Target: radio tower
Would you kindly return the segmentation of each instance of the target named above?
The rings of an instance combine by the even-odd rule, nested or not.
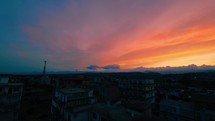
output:
[[[44,76],[46,73],[46,62],[48,61],[44,61],[44,65],[43,74]]]

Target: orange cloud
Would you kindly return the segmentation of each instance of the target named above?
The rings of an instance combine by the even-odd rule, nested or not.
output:
[[[143,44],[140,48],[138,44],[139,49],[134,47],[135,49],[131,51],[129,51],[123,54],[118,58],[115,60],[126,68],[130,67],[145,66],[167,66],[163,64],[165,64],[173,66],[180,65],[187,65],[185,64],[190,62],[184,60],[191,58],[200,56],[198,57],[202,60],[200,61],[195,61],[196,64],[201,64],[208,63],[208,59],[211,59],[212,57],[205,58],[203,61],[200,57],[204,56],[210,55],[215,52],[215,35],[213,34],[215,31],[215,25],[210,25],[212,26],[206,26],[193,29],[190,29],[190,30],[177,35],[177,34],[172,36],[169,33],[157,36],[153,36],[152,39],[156,40],[164,40],[162,41],[158,41],[155,45],[153,42],[150,46],[150,42],[145,48]],[[179,63],[172,63],[176,60],[181,60],[179,59],[184,59],[183,61],[176,61]],[[215,63],[209,63],[211,64],[215,64]],[[191,59],[189,60],[194,60],[195,59]],[[164,63],[167,62],[169,63]]]

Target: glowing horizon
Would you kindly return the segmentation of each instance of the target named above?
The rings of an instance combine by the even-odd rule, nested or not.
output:
[[[1,18],[5,18],[0,23],[4,27],[0,31],[4,34],[0,36],[2,61],[0,65],[2,68],[0,71],[4,71],[5,68],[12,69],[22,68],[24,70],[42,70],[42,60],[47,60],[49,70],[85,70],[88,65],[98,65],[104,67],[108,65],[120,65],[120,69],[128,69],[140,67],[153,67],[180,66],[194,64],[199,66],[204,64],[209,65],[215,65],[215,0],[189,0],[191,1],[183,0],[178,1],[166,0],[137,0],[133,1],[127,0],[93,0],[87,1],[83,0],[61,1],[56,0],[46,1],[31,1],[25,0],[22,2],[6,2],[1,4],[0,7],[3,7],[0,13]]]

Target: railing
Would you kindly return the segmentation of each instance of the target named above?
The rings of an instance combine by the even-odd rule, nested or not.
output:
[[[7,102],[5,103],[10,102],[19,102],[21,99],[21,94],[19,93],[15,94],[0,94],[0,102]]]
[[[64,102],[63,102],[56,97],[54,95],[53,100],[59,105],[64,105]]]

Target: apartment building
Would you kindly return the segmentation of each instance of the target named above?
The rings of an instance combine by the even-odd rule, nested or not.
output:
[[[21,83],[10,83],[8,77],[0,77],[0,119],[3,121],[17,121],[18,119],[18,112],[19,114],[21,100],[23,88],[23,84]]]
[[[141,115],[146,114],[144,115],[150,116],[152,112],[152,107],[155,101],[155,95],[154,84],[154,80],[152,79],[118,79],[119,87],[121,91],[122,103],[124,106],[128,108],[128,110],[133,117],[138,116],[136,115]]]
[[[70,89],[65,89],[57,90],[52,100],[51,113],[51,120],[54,121],[88,121],[90,117],[89,112],[93,104],[96,103],[96,99],[94,95],[93,94],[93,90],[90,90],[78,88],[74,88]]]

